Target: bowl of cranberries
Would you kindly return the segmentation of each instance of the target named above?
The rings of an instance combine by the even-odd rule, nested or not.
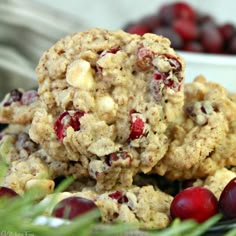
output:
[[[195,5],[182,1],[174,1],[162,4],[153,14],[152,13],[134,21],[130,22],[124,26],[124,30],[130,33],[142,35],[146,33],[152,33],[166,37],[170,40],[173,48],[179,52],[186,61],[186,82],[190,81],[199,74],[203,74],[209,80],[213,80],[217,82],[222,82],[222,78],[224,78],[226,88],[231,89],[234,81],[232,78],[236,73],[236,22],[233,22],[232,19],[219,22],[216,13],[214,14],[206,11],[210,11],[210,6],[204,10],[202,10],[203,7],[199,8]]]

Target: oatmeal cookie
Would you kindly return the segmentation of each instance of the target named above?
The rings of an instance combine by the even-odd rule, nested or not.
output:
[[[45,204],[53,198],[55,199],[54,205],[60,201],[66,198],[73,196],[77,196],[85,198],[92,200],[96,204],[99,209],[101,213],[101,219],[103,223],[112,223],[116,222],[133,223],[138,223],[142,229],[152,229],[163,228],[169,225],[170,221],[170,215],[169,210],[171,202],[173,197],[157,189],[155,191],[152,185],[142,187],[132,186],[128,189],[122,189],[114,191],[105,192],[99,195],[93,188],[86,188],[79,192],[63,192],[56,195],[50,195],[43,200],[40,204]],[[44,214],[50,215],[53,208],[53,206]]]
[[[132,177],[138,172],[148,173],[163,157],[168,147],[168,138],[165,133],[167,126],[180,114],[183,104],[183,94],[184,62],[171,47],[168,39],[152,34],[146,34],[142,36],[126,33],[122,31],[110,31],[99,29],[91,29],[91,30],[67,36],[44,53],[37,68],[39,80],[39,93],[41,104],[34,116],[30,132],[30,136],[35,142],[40,144],[51,158],[60,161],[73,161],[82,166],[78,170],[78,175],[81,170],[88,170],[89,175],[97,180],[97,190],[112,189],[117,183],[129,187],[132,183]]]
[[[31,123],[34,113],[39,104],[37,92],[33,90],[27,91],[22,90],[24,89],[14,89],[6,95],[0,104],[0,123],[13,124],[27,124]]]
[[[212,191],[217,198],[218,199],[219,199],[221,194],[225,187],[232,179],[236,177],[236,173],[232,171],[225,168],[221,168],[223,169],[218,169],[213,175],[209,175],[207,178],[203,179],[197,179],[193,184],[193,186],[202,186]]]
[[[28,135],[28,131],[29,127],[21,125],[10,125],[1,132],[0,145],[0,157],[1,179],[1,185],[5,186],[14,190],[19,194],[22,195],[28,190],[34,188],[40,189],[40,198],[52,192],[54,187],[54,181],[50,179],[50,171],[46,163],[40,156],[36,154],[39,149],[39,145],[32,141]]]
[[[236,105],[223,87],[218,84],[210,82],[207,82],[205,78],[201,76],[196,79],[193,83],[186,84],[185,89],[185,103],[183,115],[179,119],[170,132],[170,138],[172,141],[165,156],[157,165],[153,171],[166,176],[171,179],[190,179],[206,177],[208,175],[214,174],[215,171],[226,166],[235,165],[235,147],[236,149],[235,141]]]

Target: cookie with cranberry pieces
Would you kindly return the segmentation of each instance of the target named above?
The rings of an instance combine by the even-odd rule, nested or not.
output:
[[[122,31],[111,31],[100,29],[92,29],[87,31],[73,34],[62,39],[44,53],[36,69],[39,79],[39,94],[41,102],[40,109],[35,113],[30,131],[30,135],[33,140],[41,145],[51,158],[62,161],[71,161],[79,163],[84,168],[88,170],[88,174],[97,180],[97,190],[111,189],[117,184],[128,186],[132,185],[133,176],[139,172],[147,173],[162,159],[167,150],[168,144],[168,138],[165,133],[169,123],[175,120],[182,108],[184,99],[183,94],[184,62],[170,46],[170,41],[163,37],[152,34],[146,34],[142,36],[126,33]]]
[[[37,91],[33,90],[26,91],[22,89],[18,88],[20,89],[15,89],[6,94],[1,103],[0,104],[0,123],[5,124],[27,124],[31,123],[34,113],[39,104]]]

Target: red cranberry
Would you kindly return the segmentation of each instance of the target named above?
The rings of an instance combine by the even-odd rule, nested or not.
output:
[[[129,116],[131,116],[131,120],[130,131],[129,139],[132,140],[137,139],[143,136],[144,134],[145,123],[143,119],[141,118],[139,113],[133,113]]]
[[[126,195],[121,191],[116,191],[108,195],[110,198],[117,200],[117,202],[121,204],[123,203],[127,203],[128,201],[128,199]]]
[[[192,219],[200,223],[205,221],[214,215],[218,212],[218,203],[216,198],[213,193],[209,190],[203,187],[190,187],[183,190],[177,194],[172,202],[170,207],[170,211],[172,218],[180,218],[181,220]]]
[[[229,23],[228,23],[221,25],[219,28],[219,30],[222,36],[225,41],[229,41],[233,36],[236,30],[235,29],[234,25]]]
[[[204,50],[201,44],[197,41],[192,41],[188,42],[184,45],[183,49],[184,51],[195,52],[203,52]]]
[[[203,14],[199,13],[197,16],[197,23],[198,25],[203,27],[208,26],[208,27],[210,26],[214,26],[215,28],[216,24],[216,23],[213,17],[207,14]]]
[[[94,202],[90,200],[85,198],[72,196],[73,197],[71,197],[64,199],[57,204],[54,209],[52,213],[52,215],[59,218],[70,219],[70,220],[82,215],[88,212],[97,208],[97,207]]]
[[[101,52],[100,57],[102,57],[106,55],[108,53],[116,54],[120,49],[120,47],[114,47],[112,48],[111,48],[107,50],[102,51],[102,54]]]
[[[223,39],[219,31],[216,27],[211,27],[206,30],[203,30],[201,37],[201,42],[205,50],[206,51],[212,53],[219,53],[222,51],[223,45]]]
[[[199,34],[199,31],[196,24],[193,22],[189,20],[183,19],[178,19],[173,23],[173,27],[174,31],[175,31],[181,36],[183,40],[187,41],[189,40],[193,40],[197,38]]]
[[[7,100],[7,101],[4,102],[3,106],[9,106],[14,102],[20,102],[22,97],[22,92],[17,89],[12,90],[9,94],[9,96]]]
[[[5,187],[0,187],[0,197],[6,197],[10,198],[19,196],[15,191],[9,188]]]
[[[150,32],[149,28],[145,25],[143,24],[136,24],[129,26],[126,30],[127,32],[133,34],[144,35],[146,33]]]
[[[158,34],[156,35],[160,35],[167,38],[171,41],[171,44],[174,49],[181,49],[183,45],[183,41],[179,34],[172,29],[173,28],[167,27],[165,26],[164,28],[163,26],[155,29],[154,29],[153,33]]]
[[[112,166],[112,164],[116,162],[116,161],[130,159],[128,160],[130,164],[131,160],[131,157],[128,152],[122,151],[124,152],[111,153],[110,155],[106,156],[106,157],[105,161],[108,166]]]
[[[194,9],[188,4],[184,2],[177,2],[173,4],[175,14],[175,18],[178,19],[185,19],[195,21],[196,19],[196,13]]]
[[[185,19],[193,21],[195,21],[196,17],[196,14],[192,7],[186,3],[182,2],[178,2],[171,4],[167,4],[161,7],[158,13],[159,16],[161,21],[163,24],[170,25],[174,20],[179,19]]]
[[[144,47],[140,47],[138,50],[137,55],[137,65],[141,70],[145,70],[149,69],[152,65],[152,61],[154,56],[155,56],[155,53],[152,51]]]
[[[180,62],[177,58],[172,55],[165,53],[161,55],[166,56],[164,57],[168,58],[168,62],[169,62],[174,72],[179,72],[182,68],[182,66]]]
[[[54,129],[60,141],[64,140],[63,139],[66,135],[66,129],[70,126],[76,131],[78,131],[80,128],[80,118],[86,113],[81,111],[77,110],[79,111],[66,111],[60,114],[58,118],[56,120],[54,124]]]
[[[236,218],[236,182],[236,178],[233,178],[226,186],[222,192],[219,199],[219,208],[225,218],[229,219]]]
[[[231,54],[236,54],[236,33],[234,37],[233,35],[233,37],[230,41],[228,47],[228,52]]]
[[[174,9],[172,4],[166,4],[164,5],[159,9],[158,14],[160,20],[163,25],[171,25],[171,24],[175,18]]]
[[[154,31],[153,30],[161,25],[161,23],[158,16],[156,15],[150,15],[148,16],[147,16],[141,19],[140,22],[141,23],[149,28],[150,32]]]

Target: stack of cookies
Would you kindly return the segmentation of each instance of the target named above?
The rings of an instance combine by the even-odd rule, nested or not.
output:
[[[159,184],[163,178],[168,182],[177,181],[182,183],[188,181],[193,185],[204,186],[210,189],[218,196],[228,181],[235,176],[236,154],[236,109],[235,96],[230,94],[220,85],[207,81],[201,75],[191,83],[184,85],[184,61],[171,47],[168,39],[152,34],[146,34],[141,36],[120,31],[111,31],[100,29],[93,29],[71,35],[62,39],[43,54],[36,69],[38,77],[38,91],[26,91],[16,89],[6,95],[0,106],[0,122],[9,126],[0,133],[0,156],[3,164],[7,164],[7,173],[1,178],[2,185],[13,189],[20,195],[34,187],[41,188],[41,199],[51,194],[58,180],[71,176],[76,179],[66,193],[61,193],[57,200],[73,195],[79,196],[93,200],[100,210],[103,222],[139,222],[142,228],[164,228],[171,222],[169,210],[173,197],[167,186]]]

